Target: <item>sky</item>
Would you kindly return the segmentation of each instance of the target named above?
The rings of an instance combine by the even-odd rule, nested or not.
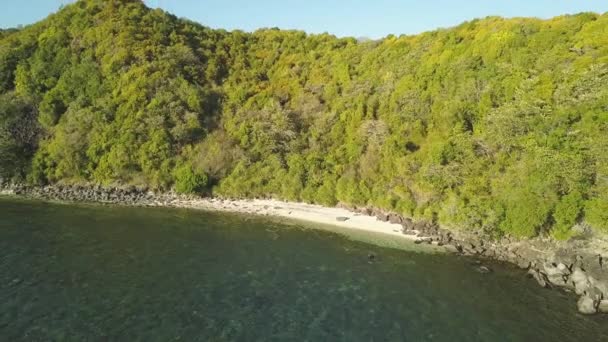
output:
[[[209,27],[231,30],[238,29],[249,31],[266,27],[278,27],[284,29],[298,29],[313,33],[329,32],[338,36],[366,37],[374,39],[384,37],[389,34],[414,34],[426,31],[454,26],[468,20],[494,15],[509,17],[521,16],[547,18],[564,14],[572,14],[587,11],[602,13],[608,12],[608,0],[602,0],[256,0],[145,0],[149,7],[160,7],[180,17],[185,17]],[[4,28],[29,24],[42,19],[59,8],[63,4],[74,0],[0,0],[0,27]]]

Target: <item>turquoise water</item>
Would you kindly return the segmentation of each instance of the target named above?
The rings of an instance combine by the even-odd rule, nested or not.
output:
[[[309,229],[299,224],[286,224],[255,217],[173,209],[112,207],[88,205],[66,205],[0,198],[0,339],[4,341],[117,341],[457,341],[608,341],[608,319],[604,316],[587,317],[575,313],[575,296],[539,288],[519,270],[504,265],[492,264],[495,273],[478,274],[468,258],[374,246],[329,232]],[[377,254],[377,262],[368,262],[368,253]]]

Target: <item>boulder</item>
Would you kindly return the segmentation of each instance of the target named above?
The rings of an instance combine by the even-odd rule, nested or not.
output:
[[[425,234],[427,230],[426,223],[427,222],[422,221],[418,221],[413,224],[413,229],[418,231],[421,232],[425,232]]]
[[[417,244],[426,243],[431,243],[432,241],[432,239],[427,237],[422,237],[424,238],[419,238],[414,241],[416,245]]]
[[[561,287],[568,287],[567,278],[565,276],[557,274],[553,274],[551,275],[547,275],[547,281],[553,285]]]
[[[519,268],[524,269],[529,269],[531,266],[531,262],[525,258],[519,257],[517,260],[516,264]]]
[[[402,228],[402,233],[405,235],[417,235],[417,232],[412,230],[408,230],[404,228],[403,230]]]
[[[583,314],[593,314],[597,313],[597,309],[596,302],[590,297],[585,295],[580,297],[577,303],[578,311]]]
[[[404,230],[412,230],[414,227],[414,225],[411,219],[407,218],[404,218],[401,224],[403,225]]]
[[[482,265],[476,268],[477,272],[484,274],[489,273],[493,272],[492,271],[489,267]]]
[[[377,220],[384,222],[388,222],[389,220],[389,215],[384,213],[378,213],[374,216],[376,216]]]
[[[598,305],[598,311],[602,313],[608,313],[608,299],[604,299],[600,301]]]
[[[537,269],[533,268],[530,268],[528,272],[529,275],[536,280],[538,284],[542,287],[548,287],[549,285],[544,274],[540,273]]]
[[[557,267],[562,273],[563,274],[570,274],[570,269],[565,264],[561,263],[559,263],[558,265],[557,263]]]
[[[587,277],[591,285],[600,289],[604,294],[608,296],[608,272],[604,266],[604,261],[602,257],[598,255],[588,255],[585,259],[584,270]]]
[[[475,245],[471,243],[464,243],[462,247],[463,253],[469,255],[473,255],[478,254],[478,252]]]
[[[582,295],[589,289],[591,285],[587,276],[585,272],[578,266],[573,269],[572,275],[571,273],[569,280],[574,287],[576,294]]]
[[[561,262],[558,266],[558,264],[550,263],[544,263],[543,266],[544,271],[547,276],[552,276],[557,275],[561,276],[570,274],[569,270]]]
[[[403,221],[402,217],[398,215],[394,214],[390,214],[388,220],[389,218],[389,222],[393,224],[401,224]]]
[[[372,214],[372,210],[368,208],[361,208],[360,210],[359,208],[359,213],[360,213],[367,216],[371,216]]]
[[[441,241],[444,243],[449,243],[453,240],[452,235],[449,231],[443,230],[439,230],[439,234],[440,240]]]
[[[443,246],[448,252],[453,253],[458,253],[460,252],[458,248],[455,245],[451,244],[447,244]]]
[[[556,286],[565,287],[569,286],[567,280],[570,273],[569,269],[562,263],[558,264],[552,263],[544,263],[542,267],[544,275],[545,273],[547,278],[548,282]]]

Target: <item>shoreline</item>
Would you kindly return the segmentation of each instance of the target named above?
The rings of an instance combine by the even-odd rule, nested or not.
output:
[[[172,202],[172,206],[182,208],[226,212],[291,219],[315,224],[328,225],[349,230],[357,230],[391,236],[419,243],[426,239],[417,231],[412,231],[407,234],[403,234],[403,228],[401,224],[380,221],[375,217],[365,215],[341,208],[334,208],[298,202],[290,202],[270,199],[266,200],[259,199],[247,200],[228,200],[212,198],[204,198],[189,200],[179,200]]]
[[[95,203],[103,205],[122,205],[153,208],[157,207],[190,209],[279,218],[340,228],[344,231],[360,231],[394,237],[418,244],[430,242],[431,237],[425,236],[415,229],[404,231],[402,224],[380,221],[377,217],[363,214],[343,208],[335,207],[327,207],[319,205],[300,202],[291,202],[272,199],[226,199],[210,197],[204,197],[182,196],[173,194],[166,195],[162,197],[171,196],[170,200],[154,200],[149,202],[133,203],[93,201],[84,201],[64,199],[57,199],[62,203]],[[10,190],[1,189],[0,196],[31,198],[46,200],[51,198],[23,195]]]
[[[579,311],[584,314],[608,313],[608,239],[608,235],[595,235],[591,233],[568,241],[556,241],[543,236],[530,239],[517,239],[507,236],[498,239],[475,231],[449,230],[432,222],[418,221],[379,209],[363,208],[332,208],[311,204],[288,202],[270,199],[250,199],[236,200],[180,195],[173,193],[157,193],[135,187],[117,188],[106,188],[88,185],[55,185],[40,187],[0,183],[0,195],[71,203],[96,203],[108,205],[122,205],[140,207],[167,207],[237,213],[280,218],[339,228],[344,231],[376,233],[408,243],[429,244],[454,254],[511,263],[526,271],[528,276],[541,286],[575,293],[579,298],[576,304]]]
[[[170,193],[157,194],[152,192],[147,192],[147,198],[142,200],[126,201],[112,199],[104,200],[83,200],[76,198],[65,198],[50,196],[41,196],[18,190],[0,188],[0,195],[9,196],[19,196],[27,198],[53,199],[65,202],[80,202],[97,203],[111,205],[127,205],[143,207],[167,207],[224,212],[291,219],[316,224],[327,225],[350,230],[355,230],[387,235],[418,243],[431,242],[431,238],[414,229],[404,229],[403,224],[380,220],[376,217],[339,207],[328,207],[300,202],[291,202],[272,199],[226,199],[211,197],[204,197],[181,195]]]

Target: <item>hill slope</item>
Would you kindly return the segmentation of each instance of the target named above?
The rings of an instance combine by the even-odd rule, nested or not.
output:
[[[25,178],[32,183],[71,183],[132,184],[190,192],[207,192],[236,197],[268,196],[328,204],[342,203],[379,207],[415,217],[436,220],[447,226],[526,236],[549,233],[558,238],[570,237],[577,222],[608,231],[608,15],[584,14],[546,20],[489,18],[468,22],[451,29],[365,42],[293,31],[263,30],[250,33],[213,30],[144,6],[139,0],[82,0],[34,25],[0,34],[0,170],[4,178]]]

